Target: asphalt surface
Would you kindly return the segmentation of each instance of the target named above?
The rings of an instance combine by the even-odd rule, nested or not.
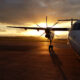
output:
[[[76,52],[69,46],[71,45],[67,45],[66,42],[65,43],[63,39],[60,43],[60,41],[55,41],[57,42],[53,43],[54,47],[54,51],[55,51],[51,57],[48,49],[49,43],[50,42],[38,42],[17,41],[18,40],[14,41],[3,40],[1,41],[0,42],[0,80],[80,80],[80,61],[76,55],[75,56]]]

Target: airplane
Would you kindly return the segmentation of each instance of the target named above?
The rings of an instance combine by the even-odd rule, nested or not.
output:
[[[71,46],[78,54],[79,57],[80,55],[80,20],[78,19],[67,19],[65,20],[57,20],[60,21],[71,21],[71,27],[69,31],[68,39]],[[73,25],[73,21],[77,21],[74,23]]]
[[[80,34],[79,36],[80,30],[80,20],[76,19],[70,19],[58,20],[53,26],[49,27],[48,28],[47,21],[47,15],[46,17],[46,28],[42,28],[37,24],[38,27],[20,27],[12,26],[8,26],[6,27],[13,28],[19,28],[27,30],[28,29],[33,29],[39,31],[39,30],[43,30],[46,32],[42,33],[41,37],[44,33],[45,35],[45,37],[49,39],[50,43],[49,47],[49,51],[51,54],[50,55],[54,54],[50,52],[54,52],[52,42],[54,38],[54,34],[53,31],[69,31],[69,35],[68,38],[69,42],[74,49],[74,51],[75,49],[78,54],[80,57]],[[53,27],[61,21],[71,21],[71,28],[55,28]],[[76,21],[74,24],[73,21]]]

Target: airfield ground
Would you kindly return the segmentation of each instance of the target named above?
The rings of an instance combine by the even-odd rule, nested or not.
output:
[[[22,38],[18,37],[20,38],[14,37],[0,37],[0,80],[80,80],[80,59],[79,61],[78,56],[74,55],[77,53],[69,46],[71,45],[67,45],[67,40],[63,40],[59,39],[60,40],[54,40],[54,44],[53,42],[55,54],[54,56],[50,56],[48,49],[49,43],[47,40],[45,43],[45,40],[40,40],[36,38],[20,37]]]

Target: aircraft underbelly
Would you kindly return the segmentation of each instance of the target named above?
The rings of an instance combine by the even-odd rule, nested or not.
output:
[[[75,49],[73,50],[77,50],[76,51],[80,57],[80,31],[71,31],[69,35],[69,39],[71,46]]]

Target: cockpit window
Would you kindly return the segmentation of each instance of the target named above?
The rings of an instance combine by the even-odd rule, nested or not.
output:
[[[72,28],[72,30],[80,30],[80,23],[75,23]]]

